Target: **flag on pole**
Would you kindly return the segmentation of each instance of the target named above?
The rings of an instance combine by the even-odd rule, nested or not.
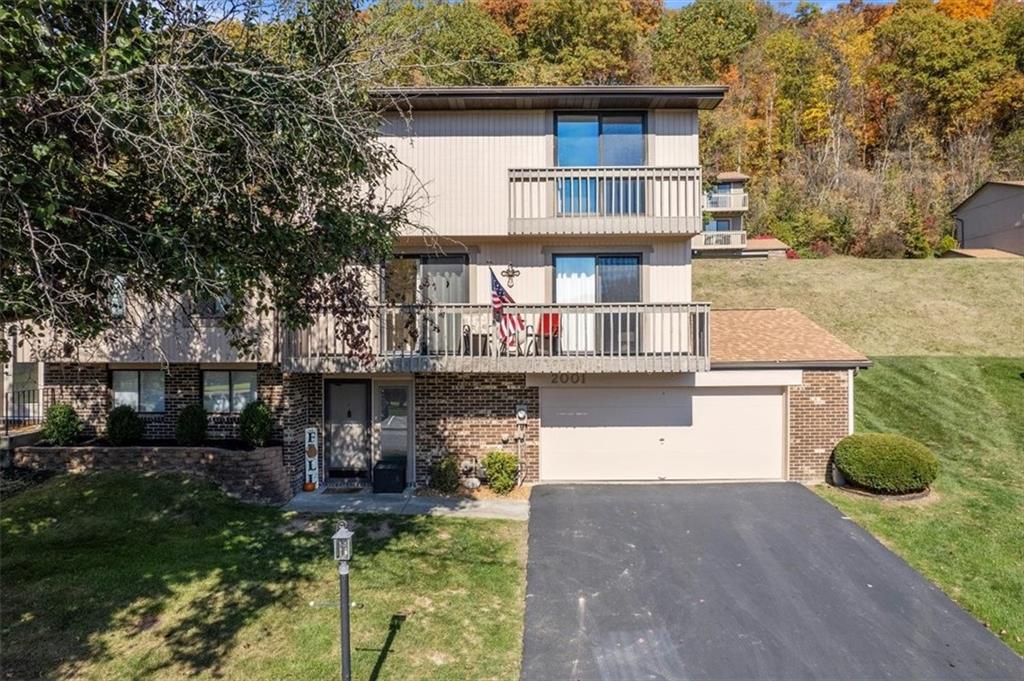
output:
[[[504,305],[516,303],[500,283],[492,269],[490,269],[492,298],[493,317],[498,330],[500,341],[507,347],[515,346],[518,338],[518,332],[523,330],[525,326],[522,316],[518,314],[506,313],[504,309]]]

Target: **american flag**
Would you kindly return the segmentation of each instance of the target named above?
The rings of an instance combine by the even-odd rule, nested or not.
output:
[[[512,314],[504,312],[504,305],[516,303],[500,283],[492,269],[490,271],[491,281],[493,317],[498,329],[498,334],[503,344],[509,347],[516,345],[518,332],[523,330],[525,326],[522,316],[518,314]]]

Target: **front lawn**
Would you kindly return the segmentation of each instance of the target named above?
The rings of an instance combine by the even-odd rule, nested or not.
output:
[[[2,549],[0,556],[0,664],[5,678],[174,679],[185,677],[257,680],[336,678],[338,667],[338,574],[329,554],[330,522],[235,503],[207,485],[176,477],[141,477],[125,474],[97,474],[85,476],[61,476],[4,500],[0,522]],[[352,576],[354,679],[515,679],[519,674],[524,586],[525,523],[422,517],[359,516]]]
[[[985,624],[1017,652],[1024,654],[1024,377],[1024,358],[895,357],[875,359],[875,366],[859,375],[855,384],[856,431],[901,433],[930,445],[940,459],[941,471],[933,486],[933,498],[920,502],[905,503],[883,502],[857,497],[826,487],[817,488],[820,494],[878,537]]]

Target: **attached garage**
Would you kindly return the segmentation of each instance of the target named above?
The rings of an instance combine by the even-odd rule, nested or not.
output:
[[[725,480],[784,479],[785,475],[786,403],[784,386],[704,387],[665,387],[541,387],[540,392],[540,479],[544,481],[571,480]]]

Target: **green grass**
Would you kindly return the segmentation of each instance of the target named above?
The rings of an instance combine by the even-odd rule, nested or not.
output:
[[[710,301],[714,308],[792,307],[799,310],[867,356],[925,355],[1019,356],[1024,350],[1024,261],[955,259],[876,260],[832,257],[818,260],[779,260],[745,261],[721,259],[697,259],[693,265],[694,300]]]
[[[185,677],[256,680],[335,678],[338,667],[337,570],[329,555],[330,520],[297,518],[278,510],[238,504],[207,485],[176,477],[141,477],[124,474],[99,474],[84,476],[61,476],[5,500],[0,514],[2,610],[0,614],[0,664],[5,678],[174,679]],[[525,523],[421,517],[359,516],[352,576],[354,679],[514,679],[518,677],[524,590]]]
[[[858,376],[855,386],[856,430],[900,433],[926,443],[937,454],[941,465],[931,500],[911,503],[885,502],[852,496],[828,487],[816,488],[820,495],[872,532],[996,633],[1018,653],[1024,654],[1024,377],[1024,358],[876,357],[874,367]]]

